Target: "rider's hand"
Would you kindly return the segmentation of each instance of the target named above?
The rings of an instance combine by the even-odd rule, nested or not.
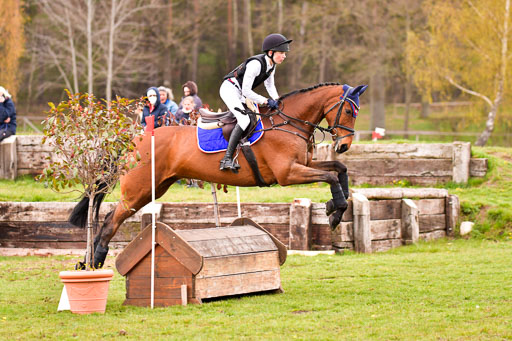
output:
[[[267,106],[272,109],[278,109],[279,105],[277,100],[271,99],[269,98],[267,101]]]

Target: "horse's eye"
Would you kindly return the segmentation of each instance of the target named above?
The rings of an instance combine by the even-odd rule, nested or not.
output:
[[[348,109],[345,109],[346,114],[352,115],[350,114],[352,114],[352,110],[347,108]]]

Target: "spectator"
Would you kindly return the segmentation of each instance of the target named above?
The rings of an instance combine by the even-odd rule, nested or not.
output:
[[[189,122],[192,117],[194,117],[193,113],[196,111],[195,106],[194,98],[191,96],[186,96],[182,101],[182,105],[183,107],[179,109],[178,110],[176,114],[176,120],[181,124],[190,124]]]
[[[171,114],[176,115],[176,113],[178,109],[178,105],[173,101],[174,97],[171,89],[168,88],[163,86],[158,87],[160,98],[161,103],[165,105]]]
[[[155,87],[150,87],[147,91],[147,100],[146,104],[143,109],[141,123],[144,128],[146,127],[146,117],[151,116],[155,116],[154,129],[166,125],[167,115],[168,111],[166,106],[161,103],[159,94],[159,90]]]
[[[0,142],[11,135],[15,135],[17,126],[16,121],[16,112],[14,104],[11,96],[5,88],[0,87]]]
[[[194,100],[195,106],[194,110],[199,110],[202,106],[202,100],[198,97],[197,92],[198,94],[198,89],[196,83],[192,81],[188,81],[181,87],[183,87],[183,91],[184,95],[181,100],[179,107],[181,109],[183,105],[183,101],[185,97],[192,96]]]

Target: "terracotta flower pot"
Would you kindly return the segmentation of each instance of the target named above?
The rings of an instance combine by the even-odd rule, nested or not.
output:
[[[71,312],[78,314],[87,314],[97,312],[104,313],[105,311],[108,293],[109,283],[113,276],[113,270],[96,270],[94,271],[64,271],[60,272],[59,276],[65,285]]]

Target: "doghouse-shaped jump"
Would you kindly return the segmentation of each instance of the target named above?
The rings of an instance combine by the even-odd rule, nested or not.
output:
[[[280,267],[286,260],[286,248],[282,243],[253,221],[247,218],[239,218],[228,227],[184,230],[175,230],[163,223],[157,221],[155,236],[155,281],[154,302],[155,306],[169,306],[183,303],[182,286],[186,285],[186,301],[190,303],[201,303],[202,299],[274,290],[282,291],[280,277]],[[126,305],[149,306],[151,291],[151,225],[148,225],[116,258],[116,268],[121,275],[126,276]]]

